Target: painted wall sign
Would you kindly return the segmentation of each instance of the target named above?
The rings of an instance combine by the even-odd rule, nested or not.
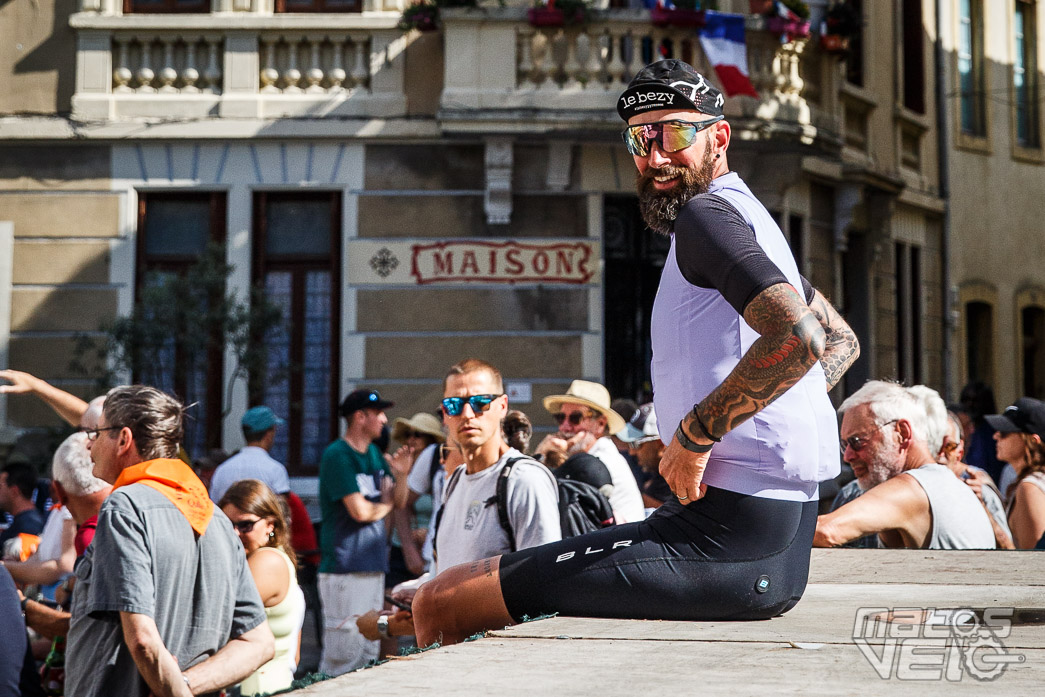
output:
[[[415,284],[522,283],[589,284],[598,283],[601,263],[599,242],[586,240],[578,241],[544,240],[523,242],[508,240],[448,240],[428,241],[354,240],[349,243],[350,283],[369,284]]]

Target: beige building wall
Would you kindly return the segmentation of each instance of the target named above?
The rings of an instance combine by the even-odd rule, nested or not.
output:
[[[4,75],[3,88],[0,92],[0,114],[69,114],[74,88],[76,54],[74,33],[69,25],[69,17],[79,2],[8,2],[0,6],[0,75]]]
[[[12,225],[9,334],[7,366],[32,373],[83,397],[93,396],[96,387],[71,368],[78,334],[96,335],[101,324],[114,318],[117,308],[116,291],[111,282],[111,246],[119,228],[120,211],[117,197],[108,191],[109,147],[55,144],[36,146],[7,146],[0,161],[0,219]],[[7,422],[16,428],[61,425],[57,416],[34,397],[7,396]]]
[[[952,97],[953,109],[949,123],[950,199],[953,248],[952,265],[957,317],[954,363],[958,387],[974,376],[968,361],[967,346],[973,341],[989,346],[993,354],[991,375],[984,376],[993,387],[999,409],[1026,393],[1023,381],[1024,348],[1019,312],[1027,305],[1043,308],[1040,291],[1045,288],[1045,153],[1041,148],[1021,148],[1017,144],[1014,122],[1013,64],[1016,52],[1014,14],[1017,0],[1000,0],[984,4],[984,65],[987,118],[986,137],[972,137],[961,132],[957,97]],[[958,15],[956,2],[945,2],[943,39],[947,55],[947,92],[953,96],[959,93],[957,62]],[[1041,117],[1042,77],[1039,67],[1045,64],[1042,40],[1045,30],[1045,17],[1041,3],[1036,4],[1037,67],[1035,78],[1039,142],[1045,131]],[[993,309],[993,329],[970,336],[967,311],[969,302],[987,302]]]

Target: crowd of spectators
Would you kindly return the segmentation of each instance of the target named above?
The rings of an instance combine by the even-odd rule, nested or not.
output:
[[[565,393],[542,400],[558,427],[530,451],[534,428],[527,414],[510,408],[499,370],[488,363],[469,358],[448,370],[440,409],[387,423],[386,410],[395,405],[372,389],[353,390],[339,406],[345,429],[322,456],[319,480],[320,523],[314,526],[301,499],[292,490],[286,468],[269,454],[282,418],[264,405],[249,409],[242,419],[245,446],[232,457],[211,451],[193,472],[181,447],[183,405],[158,390],[141,386],[118,388],[89,404],[18,371],[0,371],[7,392],[37,394],[77,430],[55,450],[48,488],[41,489],[36,469],[16,457],[0,471],[0,507],[6,514],[0,587],[6,642],[0,694],[41,694],[64,681],[68,695],[194,694],[238,684],[241,695],[272,693],[290,687],[300,661],[301,632],[307,605],[320,617],[323,674],[338,675],[407,646],[414,632],[411,604],[418,587],[457,564],[543,544],[570,534],[560,504],[567,479],[583,493],[577,510],[606,508],[602,526],[641,519],[674,496],[658,471],[665,444],[653,405],[615,399],[598,383],[576,379]],[[929,387],[870,381],[839,406],[842,469],[832,501],[824,501],[813,545],[947,549],[1026,549],[1045,546],[1045,403],[1024,397],[997,414],[988,387],[971,384],[950,407]],[[207,622],[183,622],[188,615]]]

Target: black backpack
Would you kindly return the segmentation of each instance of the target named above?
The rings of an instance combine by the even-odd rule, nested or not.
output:
[[[615,524],[613,512],[608,500],[600,491],[590,484],[555,477],[558,494],[561,532],[564,539],[592,532]],[[508,514],[507,501],[507,480],[515,463],[524,460],[540,465],[536,460],[523,456],[508,459],[499,475],[495,495],[485,502],[486,506],[497,504],[499,521],[509,540],[511,551],[517,550],[515,537]],[[450,477],[446,485],[444,504],[449,498],[464,468],[460,466]],[[436,520],[436,535],[443,511],[441,507]]]

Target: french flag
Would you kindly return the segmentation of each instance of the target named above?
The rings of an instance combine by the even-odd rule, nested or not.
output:
[[[749,78],[747,63],[744,19],[744,15],[720,13],[708,10],[705,15],[706,24],[699,32],[700,41],[706,56],[716,72],[727,96],[746,95],[757,98],[758,94]]]

